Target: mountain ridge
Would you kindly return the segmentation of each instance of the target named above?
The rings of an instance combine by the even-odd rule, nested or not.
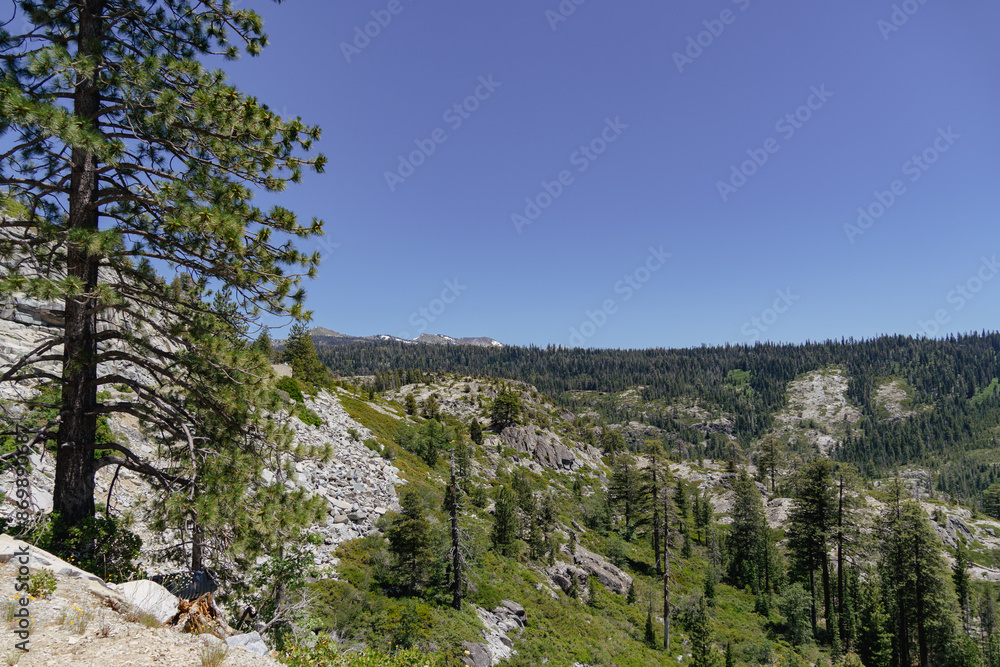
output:
[[[308,330],[315,342],[327,345],[342,345],[363,342],[397,342],[407,344],[440,345],[468,345],[480,347],[504,347],[504,344],[492,338],[483,336],[477,337],[454,337],[444,334],[434,334],[422,333],[413,340],[387,334],[375,334],[367,336],[356,336],[342,333],[320,326]],[[284,341],[277,341],[279,344]]]

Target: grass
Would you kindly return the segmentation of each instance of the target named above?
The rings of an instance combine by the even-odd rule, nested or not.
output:
[[[90,609],[82,609],[75,604],[68,608],[64,608],[57,619],[57,622],[62,628],[81,635],[85,633],[90,623],[95,617],[94,611]]]
[[[344,408],[352,418],[371,430],[376,439],[383,447],[394,444],[394,437],[400,421],[374,409],[366,402],[354,396],[340,393],[338,399]]]
[[[147,628],[151,629],[161,627],[162,625],[155,616],[137,607],[131,607],[125,614],[125,620],[129,622],[140,624]]]
[[[224,661],[228,653],[228,646],[223,642],[217,643],[203,644],[199,652],[200,663],[202,667],[219,667]]]

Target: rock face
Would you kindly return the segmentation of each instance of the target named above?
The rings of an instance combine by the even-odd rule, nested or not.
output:
[[[118,585],[115,590],[124,598],[127,603],[156,618],[159,623],[163,624],[170,620],[178,611],[179,599],[158,583],[148,580],[137,580]]]
[[[49,596],[33,598],[29,604],[31,622],[34,629],[30,634],[29,652],[17,654],[17,664],[24,667],[49,667],[53,665],[131,665],[135,667],[164,667],[170,665],[198,665],[205,646],[223,644],[223,640],[213,635],[185,633],[174,627],[153,627],[140,622],[117,590],[120,586],[105,586],[94,574],[86,573],[35,547],[29,547],[31,575],[42,569],[52,571],[56,578],[56,588]],[[4,535],[0,537],[0,579],[10,583],[11,593],[20,568],[17,555],[25,544]],[[245,650],[230,650],[224,663],[227,667],[281,667],[270,655],[256,655]]]
[[[614,565],[610,563],[601,556],[578,545],[572,557],[574,565],[588,575],[592,575],[607,589],[617,594],[626,595],[632,583],[632,577]],[[568,552],[564,546],[564,552]]]
[[[557,562],[556,564],[545,569],[545,572],[551,581],[563,591],[567,595],[572,595],[573,583],[575,579],[576,584],[577,594],[581,596],[584,590],[585,592],[588,581],[588,572],[585,570],[570,564],[563,562]]]
[[[225,642],[231,648],[239,647],[257,656],[265,656],[269,654],[269,650],[260,635],[255,631],[250,633],[238,635],[226,638]]]
[[[484,627],[484,643],[462,642],[467,654],[463,658],[464,664],[476,667],[491,667],[507,659],[514,653],[513,640],[508,637],[508,633],[515,631],[520,633],[526,625],[527,615],[523,606],[510,600],[502,600],[500,605],[490,612],[479,607],[474,607]]]
[[[577,457],[572,450],[562,444],[556,435],[548,431],[542,430],[538,433],[535,428],[519,426],[511,426],[504,429],[500,435],[501,440],[507,445],[519,452],[531,454],[539,464],[552,469],[561,469],[570,470],[574,469]]]
[[[395,486],[401,483],[396,467],[363,445],[364,440],[373,437],[370,431],[351,418],[334,395],[323,391],[306,404],[324,421],[319,427],[308,426],[295,418],[289,418],[297,442],[309,446],[321,446],[329,442],[333,449],[332,461],[306,460],[295,462],[296,478],[285,483],[301,487],[326,499],[329,507],[325,522],[312,526],[311,531],[320,537],[322,543],[313,548],[318,565],[334,564],[333,551],[344,541],[369,535],[376,531],[375,522],[388,511],[399,508]],[[97,473],[97,498],[110,498],[110,506],[121,511],[133,510],[140,519],[134,527],[146,546],[139,560],[151,575],[176,571],[183,564],[158,563],[148,558],[148,554],[173,542],[175,535],[171,532],[159,534],[147,530],[142,521],[145,500],[154,496],[145,479],[125,469],[121,470],[112,488],[116,470],[109,466]],[[55,470],[53,457],[46,454],[44,458],[31,456],[30,489],[35,512],[51,510]],[[156,448],[143,434],[136,420],[129,416],[114,416],[110,421],[112,429],[135,452],[146,460],[156,461]],[[12,489],[16,483],[15,470],[11,468],[0,475],[0,488]],[[0,516],[11,516],[16,507],[10,503],[0,506]],[[276,471],[265,470],[261,477],[268,483],[274,480]],[[351,430],[357,433],[357,440],[352,437]]]

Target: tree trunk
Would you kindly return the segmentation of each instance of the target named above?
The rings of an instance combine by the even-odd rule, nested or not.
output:
[[[663,645],[665,650],[669,650],[670,638],[670,618],[671,614],[670,603],[670,584],[669,580],[670,572],[670,558],[671,560],[669,537],[669,496],[665,493],[664,500],[664,529],[663,552],[663,619],[664,634]]]
[[[897,598],[897,613],[898,617],[897,632],[897,639],[899,654],[899,667],[911,667],[909,652],[908,623],[906,618],[904,594],[901,586]]]
[[[201,527],[195,518],[192,529],[191,571],[199,571],[203,569],[203,532]]]
[[[837,590],[839,635],[845,651],[850,649],[849,639],[846,635],[846,619],[845,580],[843,550],[844,539],[843,524],[843,477],[839,481],[838,514],[837,548]]]
[[[664,636],[663,645],[665,650],[669,650],[670,638],[671,613],[670,604],[670,584],[669,580],[670,570],[670,556],[669,547],[664,547],[664,558],[665,564],[663,578],[663,622]]]
[[[653,531],[653,537],[652,535],[655,566],[655,570],[657,574],[662,574],[663,570],[662,565],[660,547],[660,531],[658,491],[658,482],[655,467],[652,471],[652,480]],[[655,462],[651,465],[655,466]]]
[[[451,494],[450,509],[452,548],[452,578],[451,587],[453,608],[460,611],[462,602],[462,567],[459,538],[457,484],[455,469],[455,457],[454,450],[452,450],[451,459]]]
[[[831,585],[829,569],[829,556],[825,543],[822,555],[822,562],[821,573],[824,597],[824,615],[826,627],[827,639],[829,641],[834,630],[830,625],[832,605],[831,594]]]
[[[93,295],[98,281],[99,258],[90,255],[79,244],[70,242],[67,246],[67,269],[69,277],[77,279],[82,286],[82,294],[65,300],[65,319],[61,408],[62,420],[59,429],[53,509],[69,526],[95,514],[93,456],[97,417],[97,379],[96,346],[97,320]],[[95,154],[73,147],[68,220],[71,232],[97,232],[99,212],[94,204],[98,191],[97,160]],[[103,0],[85,0],[79,5],[78,54],[99,60],[101,52]],[[74,114],[96,125],[100,102],[97,85],[98,71],[79,76],[74,93]]]
[[[810,564],[810,570],[809,574],[810,582],[811,618],[812,633],[814,638],[817,636],[818,630],[818,625],[816,605],[815,578],[815,569],[814,564]]]
[[[916,613],[917,617],[917,635],[919,663],[920,667],[928,667],[928,645],[925,620],[926,613],[925,608],[924,584],[920,565],[919,550],[919,546],[914,547],[918,552],[914,554],[915,580]]]

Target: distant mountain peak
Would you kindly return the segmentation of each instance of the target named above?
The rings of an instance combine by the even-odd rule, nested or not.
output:
[[[341,333],[322,327],[318,326],[313,328],[309,331],[310,335],[314,337],[350,337]]]
[[[467,337],[457,338],[443,334],[431,334],[423,333],[411,340],[386,334],[379,334],[368,336],[356,336],[340,333],[324,327],[317,326],[311,329],[309,333],[315,341],[328,344],[344,344],[365,341],[392,341],[410,344],[441,345],[468,345],[486,347],[503,347],[503,344],[489,337]]]
[[[488,347],[502,347],[503,344],[489,337],[470,337],[456,338],[442,334],[429,334],[423,333],[413,340],[419,343],[435,345],[470,345]]]

